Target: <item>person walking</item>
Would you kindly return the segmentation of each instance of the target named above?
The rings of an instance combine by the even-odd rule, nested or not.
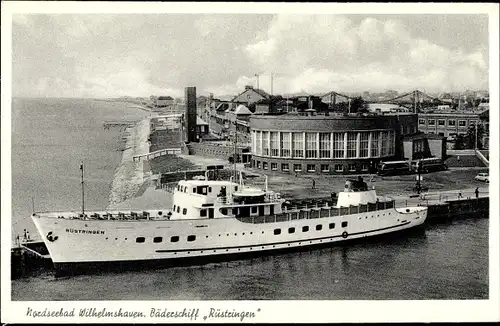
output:
[[[476,187],[475,192],[476,198],[479,198],[479,191],[478,187]]]
[[[312,179],[312,189],[315,189],[315,181],[316,180]]]

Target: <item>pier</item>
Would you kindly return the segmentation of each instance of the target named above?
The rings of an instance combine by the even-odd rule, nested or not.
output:
[[[133,161],[135,162],[139,162],[142,160],[149,160],[158,157],[166,155],[174,155],[183,153],[181,148],[166,148],[168,149],[163,149],[148,153],[144,154],[136,155],[133,156]]]
[[[123,130],[124,129],[130,126],[132,126],[136,124],[136,121],[128,120],[119,120],[121,121],[115,120],[110,120],[108,121],[104,121],[103,124],[103,128],[106,130],[112,128],[119,128]]]

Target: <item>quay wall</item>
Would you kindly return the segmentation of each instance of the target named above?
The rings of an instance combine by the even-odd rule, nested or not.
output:
[[[430,223],[434,223],[445,220],[450,220],[454,218],[473,215],[482,216],[488,216],[489,212],[489,197],[481,197],[479,198],[470,198],[465,199],[449,200],[445,202],[429,204],[428,207],[428,217],[426,222]]]

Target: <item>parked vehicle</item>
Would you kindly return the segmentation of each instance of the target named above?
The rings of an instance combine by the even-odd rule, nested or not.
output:
[[[489,174],[487,173],[480,173],[474,177],[474,180],[479,181],[486,182],[484,183],[489,183]]]
[[[448,169],[448,167],[441,159],[435,158],[425,158],[427,159],[422,159],[415,161],[414,160],[411,164],[411,170],[415,172],[418,172],[418,164],[420,164],[420,172],[422,173],[426,173],[436,171],[443,171]]]
[[[388,162],[380,162],[378,167],[377,174],[382,176],[389,175],[394,175],[407,174],[411,173],[410,164],[406,161],[390,161]]]

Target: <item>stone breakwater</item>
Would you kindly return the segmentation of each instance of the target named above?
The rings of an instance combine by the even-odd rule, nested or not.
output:
[[[109,204],[108,209],[111,209],[114,205],[134,197],[137,192],[140,188],[144,181],[143,162],[133,162],[133,155],[145,154],[149,152],[149,146],[148,139],[150,132],[150,120],[147,118],[138,122],[133,126],[126,129],[125,134],[128,134],[120,165],[116,168],[109,197]]]

